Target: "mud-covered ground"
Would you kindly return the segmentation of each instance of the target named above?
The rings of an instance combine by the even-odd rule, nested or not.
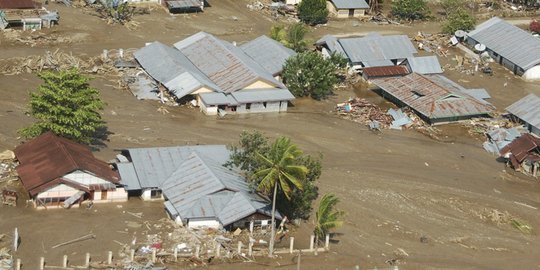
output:
[[[385,267],[384,261],[395,258],[394,251],[400,247],[410,255],[400,263],[400,269],[540,269],[540,243],[537,231],[540,227],[540,186],[538,181],[513,172],[481,148],[481,141],[470,137],[465,129],[459,125],[441,127],[446,134],[445,142],[436,141],[413,131],[384,131],[379,134],[372,133],[364,126],[339,118],[332,113],[335,104],[355,95],[366,96],[379,103],[386,102],[366,90],[338,90],[335,96],[321,102],[298,98],[288,113],[229,116],[222,119],[207,116],[185,106],[166,108],[171,113],[163,114],[157,111],[160,104],[150,101],[138,101],[128,92],[115,89],[107,78],[96,76],[93,83],[107,104],[103,114],[111,134],[107,146],[95,154],[103,160],[111,160],[118,149],[129,147],[162,146],[192,144],[233,144],[242,130],[258,129],[271,137],[287,135],[309,154],[323,153],[323,174],[319,182],[321,193],[334,192],[341,198],[340,208],[347,212],[344,226],[340,228],[329,253],[302,257],[303,269],[352,269],[355,264],[362,268]],[[59,9],[62,17],[61,25],[47,31],[61,36],[76,37],[78,42],[30,47],[0,38],[0,58],[38,54],[57,48],[77,54],[97,55],[104,49],[141,47],[146,42],[157,40],[170,44],[198,31],[207,31],[227,40],[242,42],[268,32],[273,19],[245,9],[245,1],[222,0],[214,2],[203,14],[171,16],[160,10],[134,18],[141,25],[134,31],[118,25],[107,25],[105,21],[77,10],[51,4],[51,9]],[[121,211],[143,212],[146,219],[155,220],[165,217],[160,205],[153,203],[146,204],[133,200],[119,208],[114,205],[95,205],[96,213],[82,209],[39,211],[22,207],[16,208],[0,207],[0,233],[9,233],[18,226],[22,239],[21,247],[14,257],[22,258],[26,269],[36,269],[40,255],[60,266],[62,254],[67,254],[82,263],[84,251],[99,254],[104,261],[107,250],[117,250],[119,246],[114,241],[130,241],[125,235],[117,232],[125,229],[125,221],[134,219]],[[25,114],[29,91],[33,91],[41,82],[34,74],[0,76],[0,150],[14,148],[19,142],[16,130],[29,124],[33,120]],[[494,65],[494,77],[447,72],[447,76],[468,87],[484,87],[493,96],[492,101],[500,110],[530,92],[540,94],[539,84],[523,82],[503,68]],[[436,23],[423,23],[411,25],[377,25],[346,20],[331,22],[312,31],[309,36],[314,40],[326,33],[364,33],[372,31],[413,35],[418,31],[435,32],[439,29]],[[277,261],[210,266],[209,269],[295,269],[292,259],[286,256]],[[80,236],[88,231],[96,233],[98,239],[52,250],[51,245]],[[534,227],[531,235],[524,234],[507,223],[508,216],[519,219]],[[308,222],[302,225],[299,236],[307,237],[312,225]],[[456,64],[450,57],[440,59],[443,64]],[[502,218],[493,216],[496,212],[504,213]],[[460,53],[452,48],[450,54]]]

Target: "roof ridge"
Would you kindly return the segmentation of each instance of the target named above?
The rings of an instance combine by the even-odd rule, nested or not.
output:
[[[63,143],[61,139],[64,137],[61,137],[53,133],[52,134],[57,137],[55,141],[55,143],[64,153],[74,166],[76,169],[80,170],[80,166],[81,167],[75,160],[69,152],[66,146],[64,141]]]

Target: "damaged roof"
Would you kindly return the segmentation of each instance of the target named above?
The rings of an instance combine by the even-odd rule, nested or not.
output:
[[[86,146],[55,135],[51,132],[47,132],[15,148],[14,152],[20,164],[16,169],[23,185],[28,192],[33,196],[39,192],[41,186],[45,186],[50,182],[57,180],[65,175],[77,170],[81,170],[95,175],[112,183],[119,183],[119,176],[106,162],[96,159],[88,147]]]
[[[384,91],[426,117],[430,119],[446,118],[463,116],[482,115],[487,114],[493,111],[494,107],[488,104],[483,103],[463,92],[464,88],[445,77],[441,75],[424,75],[413,73],[408,75],[399,77],[373,78],[371,81]]]
[[[286,47],[282,44],[264,35],[259,37],[240,46],[244,53],[251,57],[254,61],[258,63],[268,72],[275,76],[281,73],[284,65],[287,59],[292,56],[296,55],[296,52]]]
[[[284,88],[285,86],[247,55],[239,48],[228,42],[218,39],[212,35],[204,32],[200,32],[189,37],[174,44],[175,47],[193,63],[196,67],[219,87],[223,92],[230,93],[244,88],[258,81],[263,81],[270,85],[277,87]]]
[[[222,164],[193,152],[167,179],[163,184],[162,190],[169,203],[169,208],[174,208],[173,213],[177,213],[183,220],[187,220],[195,218],[217,218],[224,227],[236,221],[256,213],[260,213],[270,215],[271,211],[271,203],[263,197],[253,193],[245,179],[237,171],[224,167]]]
[[[540,160],[540,138],[539,138],[527,133],[522,135],[504,147],[500,151],[500,156],[506,156],[509,154],[514,158],[520,163],[526,159],[531,158],[536,160]]]
[[[474,30],[467,34],[468,38],[471,38],[480,43],[485,45],[489,49],[507,59],[511,62],[525,70],[527,70],[540,63],[540,39],[534,36],[530,33],[518,27],[508,23],[502,19],[497,17],[493,17],[477,26]]]
[[[519,118],[525,122],[539,129],[540,129],[540,97],[532,93],[531,93],[506,108],[507,111],[512,114]]]

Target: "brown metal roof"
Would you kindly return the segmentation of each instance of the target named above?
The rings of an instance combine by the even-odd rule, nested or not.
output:
[[[30,0],[0,0],[0,9],[31,9],[38,8],[38,6],[34,1]]]
[[[403,66],[399,65],[397,66],[393,66],[371,67],[367,67],[363,68],[363,75],[368,78],[366,79],[377,77],[382,77],[401,76],[409,74],[409,71],[406,66]]]
[[[445,77],[440,75],[424,75],[412,73],[405,76],[393,77],[386,77],[374,78],[371,81],[388,94],[399,100],[419,113],[430,119],[450,118],[464,116],[484,115],[493,111],[495,107],[484,103],[463,92],[466,89]]]
[[[119,176],[117,172],[112,170],[108,164],[95,158],[89,148],[86,146],[55,135],[51,132],[47,132],[15,148],[14,152],[20,164],[16,169],[23,185],[32,196],[43,190],[39,187],[46,186],[50,186],[47,184],[67,174],[77,170],[81,170],[95,175],[116,184],[119,183]]]
[[[504,156],[509,153],[520,163],[527,159],[532,159],[536,160],[540,154],[540,139],[530,134],[525,134],[515,139],[510,143],[501,149],[500,152],[501,156]]]

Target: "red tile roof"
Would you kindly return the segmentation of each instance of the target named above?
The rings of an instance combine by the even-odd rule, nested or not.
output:
[[[0,0],[0,9],[31,9],[38,8],[38,6],[34,1],[30,0]]]
[[[42,186],[49,186],[49,183],[77,170],[88,172],[113,183],[119,183],[119,176],[117,172],[112,170],[108,164],[95,158],[89,148],[86,146],[55,135],[51,132],[47,132],[15,148],[14,152],[20,164],[16,169],[23,185],[29,193],[33,196],[42,191]]]
[[[409,74],[409,71],[406,66],[402,66],[398,65],[400,66],[393,66],[371,67],[367,67],[363,68],[363,75],[368,78],[366,79],[377,77],[403,76]]]

